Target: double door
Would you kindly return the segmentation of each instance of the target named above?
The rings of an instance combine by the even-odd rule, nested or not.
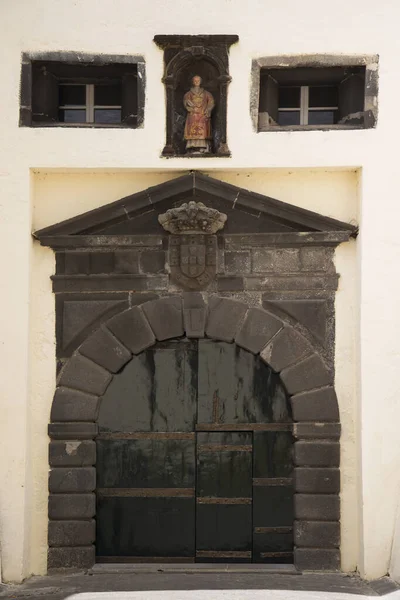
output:
[[[292,442],[289,410],[279,385],[266,365],[257,363],[257,358],[230,344],[202,341],[198,342],[171,342],[137,357],[125,369],[119,384],[104,396],[97,445],[97,553],[99,561],[164,562],[292,562]],[[137,394],[129,393],[134,384]]]

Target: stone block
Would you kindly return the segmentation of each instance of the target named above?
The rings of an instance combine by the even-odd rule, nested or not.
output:
[[[96,510],[96,496],[93,492],[86,494],[50,494],[48,503],[49,519],[58,520],[68,519],[72,520],[79,519],[90,519],[95,516]]]
[[[98,432],[98,427],[97,423],[87,422],[63,422],[59,423],[52,423],[48,425],[48,434],[51,439],[68,440],[89,440],[94,438]]]
[[[95,274],[103,274],[112,273],[114,270],[114,256],[113,252],[104,252],[97,251],[89,253],[90,259],[90,273]]]
[[[334,313],[333,301],[329,301],[325,298],[298,299],[290,300],[284,300],[276,299],[272,301],[267,298],[269,297],[264,296],[265,309],[271,305],[282,311],[308,329],[319,342],[325,345],[327,333],[327,324],[329,320],[333,319]]]
[[[118,372],[131,358],[131,352],[117,340],[107,328],[100,328],[79,347],[79,352],[112,373]]]
[[[92,567],[95,562],[95,545],[80,547],[51,547],[48,551],[48,570],[71,569],[87,569]]]
[[[149,324],[140,307],[136,306],[121,313],[107,322],[107,328],[130,350],[135,354],[139,353],[155,343],[155,336]]]
[[[335,270],[333,262],[334,248],[330,247],[305,246],[300,249],[300,260],[301,270],[306,271],[315,271],[334,272]]]
[[[294,495],[294,509],[295,519],[299,519],[309,521],[339,521],[340,517],[340,499],[338,494],[297,494]]]
[[[307,355],[312,354],[313,350],[307,339],[291,327],[284,327],[261,352],[261,357],[274,371],[279,372],[285,368],[305,358]]]
[[[218,291],[222,292],[229,291],[244,291],[244,282],[242,277],[232,276],[219,276],[217,279],[217,287]]]
[[[119,250],[114,252],[114,272],[124,274],[139,274],[139,254],[137,250]]]
[[[288,367],[281,371],[281,378],[285,386],[288,393],[292,395],[315,388],[326,386],[332,383],[332,378],[319,354],[314,354],[290,367]]]
[[[206,329],[206,335],[211,338],[223,341],[230,342],[234,340],[236,333],[242,322],[247,311],[247,305],[238,301],[230,299],[213,296],[209,298],[209,311]]]
[[[291,397],[292,412],[294,421],[339,421],[339,412],[336,394],[333,387],[326,387],[326,388],[300,393]]]
[[[324,441],[305,441],[299,440],[294,445],[294,458],[295,464],[299,466],[334,467],[338,467],[340,463],[340,446],[338,442]]]
[[[155,274],[156,273],[165,273],[165,252],[161,250],[144,250],[140,255],[140,268],[143,273]]]
[[[48,543],[50,547],[69,546],[86,546],[95,542],[95,520],[75,520],[71,521],[65,520],[63,521],[49,521],[48,532]]]
[[[55,468],[50,471],[49,476],[49,491],[52,493],[82,493],[94,491],[96,486],[96,471],[94,467],[82,467],[80,468]]]
[[[340,492],[340,470],[337,468],[311,468],[299,467],[294,469],[294,488],[297,493],[312,494],[335,494]]]
[[[298,520],[294,522],[294,542],[296,547],[319,548],[337,548],[340,544],[340,525],[338,521],[326,521],[322,522],[318,521],[312,521]]]
[[[171,296],[143,304],[142,308],[158,341],[184,336],[182,308],[182,302],[180,297],[176,296]]]
[[[254,249],[252,255],[252,269],[254,273],[268,273],[272,272],[277,273],[287,273],[298,272],[300,269],[299,249],[295,248],[268,248],[266,249]]]
[[[228,274],[232,274],[251,273],[251,258],[250,251],[242,251],[236,252],[227,251],[225,254],[225,272]]]
[[[89,253],[82,251],[65,251],[65,273],[70,275],[75,274],[89,274],[90,270],[90,266]]]
[[[96,460],[96,445],[94,441],[87,441],[78,440],[63,441],[52,441],[49,445],[49,462],[50,466],[55,467],[59,466],[63,467],[70,466],[91,466],[95,464]]]
[[[187,292],[182,294],[184,327],[187,338],[203,338],[205,334],[205,327],[207,312],[207,308],[201,294],[197,292]]]
[[[294,553],[294,562],[297,569],[301,571],[340,571],[340,551],[336,549],[295,548]]]
[[[150,292],[146,293],[138,293],[132,292],[129,297],[131,306],[137,306],[149,301],[158,299],[159,295],[155,293]]]
[[[277,332],[281,329],[283,325],[281,321],[277,319],[269,313],[259,308],[250,308],[242,325],[235,338],[235,342],[240,346],[254,353],[260,352]]]
[[[96,421],[99,407],[99,397],[97,396],[86,394],[77,390],[61,387],[57,387],[52,404],[51,415],[51,421]]]
[[[75,354],[70,358],[61,372],[58,385],[80,390],[81,391],[100,396],[105,392],[113,376],[106,370],[90,360],[79,354]]]
[[[305,422],[301,423],[295,423],[293,427],[293,434],[295,438],[300,439],[336,439],[340,438],[341,430],[341,425],[338,423],[308,423]]]

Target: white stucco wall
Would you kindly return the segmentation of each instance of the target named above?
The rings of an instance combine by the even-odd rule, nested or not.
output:
[[[400,369],[397,271],[399,262],[398,223],[397,105],[400,88],[398,73],[400,5],[392,0],[336,1],[334,9],[314,0],[269,3],[259,0],[202,0],[200,10],[196,0],[154,0],[133,3],[126,0],[80,0],[72,3],[58,0],[3,0],[0,4],[0,23],[3,50],[0,68],[2,87],[0,122],[0,209],[1,303],[0,362],[3,374],[0,380],[0,534],[3,579],[17,581],[33,572],[43,572],[45,555],[47,442],[45,431],[54,383],[54,313],[49,278],[54,265],[51,251],[33,246],[29,231],[106,203],[190,169],[207,170],[220,178],[340,219],[359,218],[361,237],[337,250],[336,263],[342,276],[337,297],[338,325],[336,354],[338,378],[337,383],[343,426],[343,565],[346,570],[357,568],[368,578],[378,577],[388,572],[394,529],[400,479],[400,446],[397,442],[397,425],[400,415],[396,377]],[[255,134],[251,125],[249,110],[250,59],[268,55],[304,53],[380,54],[379,123],[375,130]],[[18,101],[21,51],[73,50],[97,53],[144,54],[147,73],[145,128],[138,130],[27,129],[18,127]],[[231,83],[228,100],[228,140],[233,157],[224,159],[160,159],[165,133],[164,91],[162,84],[162,53],[151,40],[158,33],[236,33],[240,39],[230,52]]]

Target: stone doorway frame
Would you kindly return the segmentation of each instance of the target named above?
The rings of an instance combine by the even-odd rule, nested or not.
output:
[[[190,338],[207,338],[233,343],[261,357],[280,376],[290,398],[293,415],[294,457],[294,564],[300,570],[340,570],[340,470],[340,429],[338,404],[333,384],[333,378],[318,350],[292,326],[265,309],[251,307],[240,301],[214,295],[191,292],[180,295],[170,295],[129,308],[109,319],[82,343],[65,365],[59,376],[51,410],[49,462],[49,540],[48,570],[64,568],[87,569],[95,564],[95,527],[96,451],[97,419],[101,398],[114,376],[136,355],[160,341],[186,336]]]

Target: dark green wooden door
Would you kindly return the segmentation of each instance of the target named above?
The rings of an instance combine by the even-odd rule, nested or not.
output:
[[[278,377],[258,358],[232,344],[202,340],[198,341],[178,340],[160,344],[134,358],[114,379],[103,398],[99,418],[99,435],[97,439],[97,554],[99,561],[244,562],[292,562],[292,457],[291,416],[287,397]]]

